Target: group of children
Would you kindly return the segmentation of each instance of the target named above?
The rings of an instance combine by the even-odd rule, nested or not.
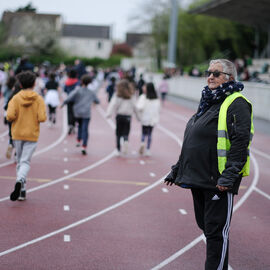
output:
[[[116,125],[116,140],[117,156],[121,156],[119,155],[122,154],[126,155],[128,150],[128,139],[130,131],[131,118],[134,113],[136,117],[140,122],[142,126],[141,145],[139,151],[140,154],[150,156],[150,149],[152,138],[152,133],[154,126],[159,122],[160,102],[158,96],[153,83],[147,83],[143,85],[143,92],[136,102],[136,98],[133,87],[128,80],[123,79],[118,82],[116,86],[116,92],[110,101],[109,105],[107,109],[107,117],[111,117],[115,113]],[[120,143],[122,138],[122,144]]]
[[[30,169],[30,164],[31,158],[37,146],[37,142],[39,137],[39,126],[41,122],[45,122],[47,118],[46,111],[46,104],[49,105],[53,100],[57,103],[53,106],[49,106],[49,120],[55,124],[55,108],[59,105],[58,86],[53,75],[53,73],[46,85],[47,92],[45,96],[45,103],[42,96],[34,91],[36,76],[32,71],[25,71],[16,75],[16,81],[13,87],[13,92],[6,105],[6,119],[11,127],[10,134],[10,144],[15,148],[17,161],[16,170],[17,173],[15,186],[13,191],[10,195],[11,201],[21,200],[25,200],[26,196],[26,183],[27,175]],[[123,154],[127,154],[131,120],[132,115],[135,114],[137,119],[141,122],[142,128],[141,143],[139,153],[143,155],[150,155],[150,149],[152,138],[152,130],[159,120],[160,102],[153,83],[146,83],[143,87],[143,92],[137,100],[134,89],[128,80],[122,79],[116,85],[116,91],[113,95],[109,103],[107,110],[107,117],[111,117],[115,113],[116,121],[116,141],[117,155]],[[83,155],[87,154],[86,150],[88,139],[88,128],[91,116],[91,103],[99,104],[99,100],[96,95],[96,92],[89,89],[88,85],[92,82],[92,77],[86,74],[81,77],[81,85],[72,90],[60,107],[62,107],[67,104],[72,104],[72,110],[78,123],[77,146],[81,146]]]

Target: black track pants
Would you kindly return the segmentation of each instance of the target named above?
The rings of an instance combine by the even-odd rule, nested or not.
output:
[[[228,192],[217,192],[208,190],[198,189],[192,189],[192,193],[194,204],[195,215],[198,226],[202,229],[206,238],[207,252],[205,266],[205,270],[228,270],[228,260],[229,234],[230,224],[233,206],[233,194]]]

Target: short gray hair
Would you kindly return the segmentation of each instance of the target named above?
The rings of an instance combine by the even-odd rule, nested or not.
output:
[[[230,74],[233,78],[235,81],[237,78],[237,71],[235,65],[230,61],[226,59],[213,59],[215,60],[211,60],[209,64],[211,65],[214,64],[219,63],[221,64],[223,68],[223,72]],[[227,79],[229,79],[228,76]]]

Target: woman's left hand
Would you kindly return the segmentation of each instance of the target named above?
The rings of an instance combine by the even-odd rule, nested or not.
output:
[[[216,186],[221,192],[229,190],[228,189],[228,187],[218,185]]]

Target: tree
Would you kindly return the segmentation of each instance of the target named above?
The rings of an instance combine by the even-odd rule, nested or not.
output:
[[[126,43],[122,43],[118,44],[114,44],[112,49],[111,56],[116,55],[121,55],[129,57],[133,56],[132,55],[132,50],[128,44]]]
[[[25,6],[24,7],[20,7],[14,12],[32,12],[36,13],[37,9],[34,7],[33,7],[31,2],[29,3]]]

